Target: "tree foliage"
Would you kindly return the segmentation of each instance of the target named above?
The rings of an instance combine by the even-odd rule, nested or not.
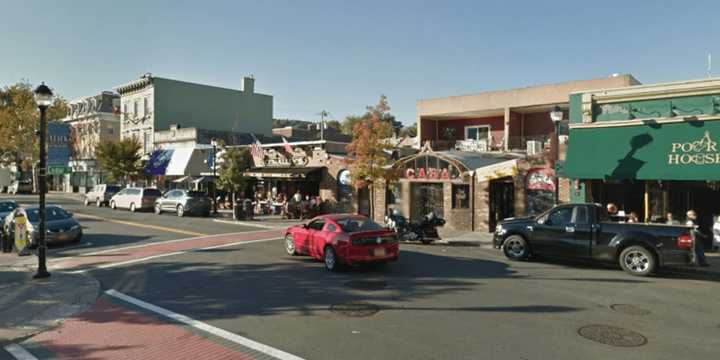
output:
[[[126,182],[131,178],[137,176],[141,170],[141,157],[140,153],[142,146],[137,139],[131,137],[120,141],[112,142],[105,142],[98,144],[96,151],[97,160],[102,171],[106,173],[110,182]]]
[[[417,125],[415,122],[414,124],[402,128],[400,132],[400,136],[405,137],[416,137],[417,135]]]
[[[351,177],[356,188],[362,188],[375,183],[379,180],[392,181],[397,177],[395,171],[390,168],[390,159],[386,152],[392,149],[392,145],[383,140],[393,135],[393,125],[387,121],[389,109],[386,98],[382,96],[378,104],[372,107],[368,107],[368,111],[361,121],[356,122],[352,132],[353,140],[346,148],[351,159]]]
[[[249,179],[242,174],[252,166],[252,160],[250,152],[248,148],[227,148],[223,154],[219,163],[217,187],[222,190],[233,193],[237,193],[243,191],[247,185]]]
[[[350,115],[345,118],[341,125],[341,129],[342,133],[352,136],[356,125],[361,122],[374,118],[389,125],[391,129],[389,138],[393,134],[398,134],[402,127],[402,123],[396,120],[395,116],[390,113],[390,107],[386,96],[381,94],[378,104],[374,106],[370,106],[366,107],[366,111],[362,116]]]
[[[28,171],[38,159],[39,151],[39,139],[36,133],[39,128],[39,111],[34,99],[33,87],[28,81],[21,81],[15,84],[0,88],[0,163],[7,165],[13,163]],[[64,118],[67,112],[67,102],[61,97],[56,95],[54,102],[46,111],[46,117],[49,122]]]

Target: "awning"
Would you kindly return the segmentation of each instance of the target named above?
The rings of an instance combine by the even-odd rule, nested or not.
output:
[[[264,167],[262,168],[252,168],[244,172],[243,176],[253,177],[262,179],[267,178],[296,179],[320,180],[320,172],[323,167],[279,167],[275,168],[271,167]]]
[[[173,153],[173,149],[159,149],[161,150],[156,150],[151,154],[149,159],[146,165],[144,170],[145,174],[150,175],[165,175],[167,167],[171,160]]]
[[[172,181],[175,183],[181,183],[186,181],[190,179],[190,177],[189,176],[186,176],[179,178],[175,180]]]
[[[619,180],[626,179],[649,180],[720,180],[720,154],[717,141],[720,137],[720,121],[689,121],[678,123],[661,123],[649,122],[642,125],[606,127],[571,128],[567,156],[561,175],[575,179],[596,179]]]
[[[189,175],[186,173],[186,169],[195,149],[191,147],[186,148],[175,148],[170,161],[167,167],[165,174],[167,176],[178,176]]]

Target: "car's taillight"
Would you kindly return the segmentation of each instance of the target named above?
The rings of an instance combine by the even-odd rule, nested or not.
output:
[[[680,249],[691,249],[693,245],[693,240],[691,235],[689,234],[682,234],[684,235],[680,235],[677,239],[677,247]]]

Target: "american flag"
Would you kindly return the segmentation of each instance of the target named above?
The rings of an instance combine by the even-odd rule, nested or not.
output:
[[[254,139],[254,143],[252,144],[250,148],[251,154],[254,158],[261,158],[263,155],[262,145],[258,139],[256,138],[254,134],[251,134],[252,138]]]
[[[291,154],[293,153],[293,149],[292,148],[285,138],[286,137],[282,137],[283,142],[285,151]]]

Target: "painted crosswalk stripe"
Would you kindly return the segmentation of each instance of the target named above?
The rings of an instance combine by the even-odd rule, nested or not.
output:
[[[38,360],[38,358],[33,355],[21,346],[17,344],[12,344],[4,347],[5,350],[12,355],[15,359],[20,360]]]
[[[155,313],[219,337],[226,340],[276,358],[282,360],[303,360],[303,358],[255,341],[236,334],[213,326],[208,324],[143,301],[112,289],[104,292],[108,295]]]

